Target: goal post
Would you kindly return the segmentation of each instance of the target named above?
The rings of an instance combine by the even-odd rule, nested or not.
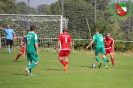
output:
[[[20,45],[20,39],[25,35],[26,35],[27,30],[29,29],[31,25],[35,25],[37,28],[36,33],[38,36],[39,42],[39,46],[41,47],[48,48],[46,47],[50,48],[55,47],[55,41],[57,41],[58,36],[61,32],[62,33],[63,26],[63,22],[62,15],[30,15],[14,14],[0,14],[0,26],[4,28],[5,28],[7,24],[10,24],[11,28],[14,29],[15,32],[18,38],[18,40],[14,40],[14,45],[15,47]],[[1,47],[5,47],[6,46],[5,39],[5,33],[2,31],[0,31],[0,41],[1,39],[0,43]]]

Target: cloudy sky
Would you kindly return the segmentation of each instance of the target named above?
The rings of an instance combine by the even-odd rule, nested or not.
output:
[[[29,0],[30,2],[30,6],[32,7],[36,7],[40,5],[41,4],[49,4],[50,6],[50,4],[55,2],[59,0]],[[21,1],[28,3],[28,0],[16,0],[16,2],[23,2]],[[116,1],[129,1],[127,0],[113,0]],[[133,0],[130,0],[132,1],[133,1]]]

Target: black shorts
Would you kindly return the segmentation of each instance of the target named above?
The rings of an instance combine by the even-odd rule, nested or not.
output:
[[[7,39],[6,40],[6,45],[8,45],[12,46],[13,44],[13,40]]]

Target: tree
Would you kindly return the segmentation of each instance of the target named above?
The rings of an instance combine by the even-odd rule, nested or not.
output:
[[[33,8],[29,6],[26,6],[28,5],[24,2],[19,2],[16,4],[17,8],[17,14],[37,14],[37,11]]]
[[[37,5],[39,14],[47,14],[48,13],[48,9],[49,5],[45,4],[42,4],[38,6]]]
[[[62,10],[62,6],[61,1],[63,0],[59,0],[56,2],[51,4],[49,8],[48,9],[48,14],[55,15],[61,15],[62,13],[61,14]]]
[[[12,14],[16,14],[17,12],[16,8],[17,10],[17,8],[15,4],[15,0],[1,0],[0,3],[0,13],[3,14],[7,14],[5,13]]]
[[[28,7],[26,3],[24,2],[19,2],[16,4],[18,8],[18,14],[28,14]]]

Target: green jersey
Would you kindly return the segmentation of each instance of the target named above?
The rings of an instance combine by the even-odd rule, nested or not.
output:
[[[98,33],[93,36],[93,41],[96,42],[96,47],[104,46],[104,42],[103,35]]]
[[[27,51],[25,52],[29,53],[33,53],[36,54],[35,42],[36,44],[38,42],[37,35],[33,32],[29,32],[26,36],[26,37],[25,41],[24,41],[26,45],[26,49]]]
[[[103,35],[98,33],[93,36],[93,41],[96,42],[96,46],[95,53],[97,55],[100,53],[105,54],[104,42]]]

